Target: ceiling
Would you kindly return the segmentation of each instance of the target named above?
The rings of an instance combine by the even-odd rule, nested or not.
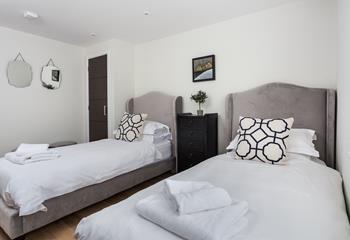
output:
[[[139,43],[156,39],[215,23],[289,2],[298,0],[170,0],[59,0],[55,1],[49,0],[0,0],[0,26],[11,28],[70,43],[84,46],[109,39],[116,38],[134,43]],[[40,19],[30,20],[23,18],[23,13],[27,10],[32,11],[40,15]],[[144,15],[145,10],[149,12],[149,16]],[[95,38],[89,35],[95,33]]]

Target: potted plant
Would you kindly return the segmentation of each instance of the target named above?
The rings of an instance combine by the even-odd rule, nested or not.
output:
[[[201,109],[201,105],[205,103],[205,102],[208,97],[206,93],[206,92],[201,91],[200,89],[197,94],[191,95],[190,99],[194,101],[198,104],[199,108],[197,111],[197,115],[202,116],[203,116],[203,110]]]

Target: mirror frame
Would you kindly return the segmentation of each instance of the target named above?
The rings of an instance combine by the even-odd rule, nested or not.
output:
[[[11,86],[18,88],[25,88],[30,87],[33,80],[33,75],[32,66],[24,60],[24,59],[21,54],[22,53],[18,53],[18,54],[14,60],[9,62],[8,61],[7,70],[7,74],[8,84]],[[25,81],[27,83],[23,84],[17,84],[17,85],[13,82],[16,82],[11,75],[12,70],[11,70],[14,66],[14,64],[19,64],[19,62],[22,66],[20,67],[26,71],[28,71],[24,74],[29,75],[25,77],[29,79]],[[18,71],[16,68],[16,72]]]
[[[59,89],[61,85],[62,73],[61,69],[56,66],[55,65],[52,60],[51,58],[48,63],[44,66],[42,67],[41,74],[41,82],[43,87],[50,90],[55,90]],[[59,75],[57,76],[53,75],[55,74]],[[57,78],[54,80],[52,79]]]

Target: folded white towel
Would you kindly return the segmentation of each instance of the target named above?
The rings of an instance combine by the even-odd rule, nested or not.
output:
[[[165,180],[165,192],[171,195],[173,195],[181,193],[186,193],[199,190],[202,189],[208,188],[212,188],[214,187],[211,183],[202,181],[184,181],[172,180],[169,179]]]
[[[47,150],[45,151],[25,154],[23,156],[27,158],[33,158],[31,159],[35,158],[50,157],[54,157],[60,154],[59,153],[57,150]]]
[[[49,144],[19,144],[21,145],[17,148],[16,153],[19,156],[36,153],[44,152],[48,150],[49,146]]]
[[[207,182],[193,181],[187,181],[165,180],[165,191],[168,195],[170,199],[176,204],[178,211],[180,215],[215,209],[228,206],[232,204],[232,200],[228,193],[224,189],[215,187],[211,184]]]
[[[26,159],[26,163],[38,162],[43,161],[47,161],[56,159],[60,157],[61,156],[58,152],[53,150],[49,150],[49,151],[41,153],[33,154],[27,161]]]
[[[46,150],[48,151],[33,153],[28,153],[24,155],[17,155],[16,152],[7,153],[5,156],[5,159],[12,162],[13,163],[22,165],[25,164],[36,162],[52,160],[56,159],[60,157],[60,155],[57,151],[53,150]]]
[[[172,203],[165,194],[155,194],[157,195],[152,195],[138,202],[136,206],[136,210],[139,215],[167,230],[176,234],[185,239],[198,240],[220,240],[233,239],[247,224],[247,220],[244,216],[248,210],[248,204],[244,201],[236,203],[228,207],[210,211],[206,211],[188,215],[178,215]]]
[[[18,156],[15,152],[11,152],[6,154],[5,154],[4,158],[9,161],[16,164],[24,164],[26,159],[28,159],[24,156]]]
[[[173,196],[177,205],[177,209],[180,215],[187,214],[196,213],[196,212],[212,210],[220,208],[226,207],[232,204],[233,202],[229,194],[224,189],[215,187],[213,188],[209,188],[201,189],[196,191],[185,193],[174,194]]]

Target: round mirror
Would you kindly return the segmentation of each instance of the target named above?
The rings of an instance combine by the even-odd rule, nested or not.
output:
[[[52,90],[57,89],[60,87],[61,77],[61,70],[55,66],[49,65],[42,67],[41,79],[43,87],[47,88]]]
[[[18,60],[14,60],[14,61],[9,62],[7,70],[8,81],[10,85],[11,85],[18,88],[24,88],[30,86],[32,81],[32,69],[30,65],[23,60],[23,61]]]

